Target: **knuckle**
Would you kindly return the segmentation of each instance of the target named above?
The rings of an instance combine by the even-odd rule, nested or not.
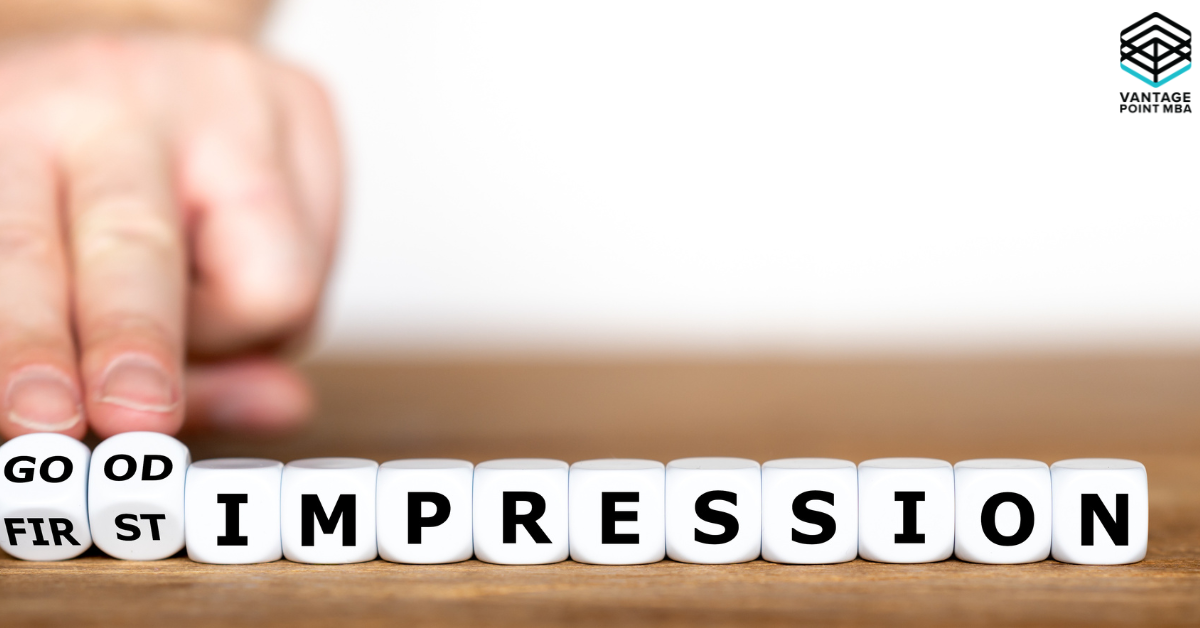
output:
[[[54,243],[54,238],[43,230],[27,225],[7,223],[9,224],[0,223],[0,258],[8,260],[23,258],[41,259],[47,257],[53,249]]]
[[[79,233],[78,242],[80,256],[85,259],[117,253],[134,252],[149,252],[172,258],[180,247],[178,231],[164,221],[146,218],[154,212],[135,210],[130,212],[133,216],[127,217],[118,215],[125,212],[114,210],[93,209],[90,216],[82,216],[76,220],[75,226]]]
[[[304,326],[314,316],[319,299],[319,288],[310,282],[292,281],[261,282],[243,280],[234,282],[230,287],[228,306],[231,317],[245,327],[261,331],[271,331],[288,330]]]

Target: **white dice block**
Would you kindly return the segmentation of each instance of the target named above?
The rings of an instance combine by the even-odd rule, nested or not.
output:
[[[960,462],[954,465],[955,506],[955,554],[958,559],[974,563],[1011,564],[1043,561],[1049,556],[1051,545],[1052,516],[1050,471],[1046,464],[1038,461],[1015,459],[979,459]]]
[[[0,480],[0,518],[3,522],[3,530],[0,534],[0,548],[13,557],[26,560],[51,561],[73,558],[88,549],[92,543],[87,512],[87,481],[90,450],[76,439],[58,434],[36,433],[17,437],[0,446],[0,465],[3,469],[3,476]]]
[[[765,462],[762,467],[762,557],[768,561],[791,564],[822,564],[846,562],[856,558],[858,551],[858,482],[856,465],[850,461],[820,458],[794,458]]]
[[[280,526],[280,507],[282,463],[271,460],[248,458],[229,458],[195,462],[188,469],[185,492],[186,545],[189,558],[195,562],[221,564],[246,564],[276,561],[282,557]]]
[[[191,460],[188,448],[177,440],[164,434],[149,432],[128,432],[111,437],[99,444],[93,453],[90,464],[88,498],[90,523],[93,540],[97,547],[114,558],[130,560],[156,560],[169,557],[183,549],[185,542],[185,522],[184,495],[187,470]]]
[[[355,458],[316,458],[290,462],[282,470],[280,516],[283,554],[289,561],[318,564],[346,564],[373,560],[377,554],[376,529],[376,487],[378,464],[371,460]]]
[[[954,549],[954,474],[952,466],[947,461],[924,458],[884,458],[862,462],[859,466],[859,554],[863,559],[888,563],[919,563],[940,561],[950,558]]]
[[[1110,459],[1073,459],[1056,462],[1051,466],[1053,502],[1052,557],[1060,562],[1097,565],[1134,563],[1144,559],[1147,551],[1148,525],[1148,484],[1145,466],[1132,460]]]
[[[419,564],[453,563],[470,559],[473,553],[472,506],[473,465],[469,461],[446,459],[412,459],[387,462],[380,466],[377,483],[377,538],[380,557],[391,562]]]
[[[475,555],[482,561],[500,564],[546,564],[567,560],[569,553],[568,522],[568,465],[563,461],[543,459],[503,459],[484,462],[476,466],[474,477],[474,492],[473,526]]]
[[[757,559],[761,549],[761,476],[759,463],[747,458],[689,458],[672,461],[666,466],[666,534],[667,556],[676,561],[706,564],[724,564],[745,562]]]
[[[577,562],[607,565],[642,564],[662,561],[665,555],[665,480],[664,465],[658,461],[627,459],[604,459],[577,462],[571,465],[569,473],[569,537],[571,558]]]

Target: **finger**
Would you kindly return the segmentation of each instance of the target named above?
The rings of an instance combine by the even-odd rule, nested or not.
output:
[[[69,310],[67,265],[56,197],[56,184],[52,161],[30,143],[8,134],[0,134],[0,221],[0,380],[3,384],[3,416],[0,420],[0,437],[9,438],[32,432],[60,432],[80,439],[86,432]]]
[[[81,352],[80,369],[85,386],[87,415],[94,431],[102,437],[126,431],[139,430],[175,433],[182,422],[181,386],[185,287],[185,252],[178,211],[172,194],[170,168],[162,147],[145,123],[130,116],[113,115],[75,134],[80,139],[67,148],[64,158],[75,290],[76,323]]]
[[[275,434],[292,430],[304,424],[313,412],[314,400],[308,384],[297,371],[280,361],[267,358],[248,358],[240,360],[189,367],[187,378],[187,429],[210,430],[248,434]]]
[[[225,355],[269,346],[305,327],[313,315],[322,280],[319,249],[312,223],[299,207],[294,183],[285,165],[278,113],[260,77],[244,75],[260,65],[231,62],[227,73],[215,79],[231,83],[222,98],[204,102],[205,118],[196,122],[184,146],[183,193],[194,209],[193,238],[195,271],[190,322],[191,348],[196,355]]]

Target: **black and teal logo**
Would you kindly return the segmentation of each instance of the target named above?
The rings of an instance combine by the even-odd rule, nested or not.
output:
[[[1138,21],[1121,32],[1121,66],[1123,70],[1156,89],[1191,69],[1191,34],[1189,30],[1159,13],[1155,12]]]

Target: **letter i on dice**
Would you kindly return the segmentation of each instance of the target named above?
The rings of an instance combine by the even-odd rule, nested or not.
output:
[[[571,558],[578,562],[609,565],[650,563],[661,561],[665,555],[665,490],[664,465],[658,461],[625,459],[605,459],[577,462],[571,465],[569,473],[569,537]]]
[[[379,554],[383,559],[399,563],[428,564],[459,562],[471,558],[473,551],[472,522],[472,493],[473,465],[469,461],[448,459],[412,459],[387,462],[379,467],[377,486],[377,533]]]
[[[159,433],[143,432],[129,432],[106,439],[94,450],[90,465],[88,499],[91,528],[94,543],[111,557],[132,560],[156,560],[168,557],[183,549],[185,540],[184,497],[186,475],[190,460],[189,449],[176,439]]]
[[[186,543],[189,558],[197,562],[221,564],[244,564],[276,561],[282,557],[280,526],[280,504],[282,463],[271,460],[244,458],[230,458],[200,461],[192,464],[187,473],[185,508],[186,516]]]
[[[859,463],[859,555],[866,560],[889,563],[917,563],[941,561],[950,558],[954,549],[955,521],[954,470],[947,461],[924,458],[882,458]]]
[[[749,459],[711,457],[681,459],[670,462],[666,468],[666,552],[671,559],[682,562],[716,564],[747,562],[758,558],[761,548],[761,473],[759,463]]]
[[[72,438],[57,434],[28,434],[9,441],[0,447],[0,465],[3,469],[3,478],[0,482],[0,518],[3,522],[0,547],[11,556],[25,560],[48,561],[70,559],[88,549],[92,543],[87,513],[87,477],[90,452],[86,446]]]

